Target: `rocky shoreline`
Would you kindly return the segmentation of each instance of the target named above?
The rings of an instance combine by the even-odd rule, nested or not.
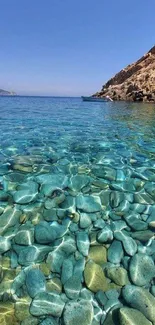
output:
[[[123,69],[112,78],[105,84],[103,86],[101,91],[92,96],[102,97],[109,96],[114,100],[118,100],[148,102],[155,102],[155,45],[151,50],[138,60],[134,63],[129,65],[124,69]]]

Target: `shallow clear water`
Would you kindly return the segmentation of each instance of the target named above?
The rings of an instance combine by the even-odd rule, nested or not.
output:
[[[1,301],[11,301],[16,324],[21,323],[24,318],[27,323],[29,318],[36,323],[52,316],[58,324],[64,323],[68,325],[65,316],[64,306],[58,313],[45,311],[41,314],[32,305],[39,290],[36,283],[41,281],[37,274],[35,285],[28,273],[35,264],[38,271],[40,268],[45,277],[46,292],[57,292],[54,286],[48,287],[48,283],[54,278],[58,280],[61,288],[57,293],[58,305],[79,298],[92,302],[91,318],[85,324],[104,324],[114,306],[120,309],[123,305],[141,311],[139,307],[127,301],[122,288],[129,283],[145,289],[155,296],[154,275],[150,272],[150,277],[146,275],[154,264],[155,256],[155,242],[154,238],[155,220],[155,106],[151,104],[117,102],[93,103],[82,102],[80,98],[16,97],[0,97],[0,177],[1,184],[0,195],[0,224],[1,256],[2,268],[8,268],[9,277],[1,274],[0,297]],[[79,293],[72,296],[65,287],[66,281],[61,279],[67,275],[62,274],[64,260],[70,260],[73,270],[69,276],[74,280],[68,286]],[[91,278],[98,272],[103,272],[108,284],[105,290],[101,284],[97,288],[87,278]],[[124,269],[129,280],[121,283],[111,275],[109,269],[118,267]],[[106,248],[107,259],[98,261],[96,255],[92,258],[90,249],[99,245]],[[113,261],[109,252],[111,246],[114,241],[120,242],[122,258]],[[16,307],[21,298],[31,296],[27,309],[29,310],[22,317]],[[112,289],[114,294],[118,293],[119,298],[113,300],[105,293],[106,304],[101,304],[96,292],[100,290],[107,292]],[[45,229],[47,225],[51,228],[56,227],[56,236],[51,240],[47,238]],[[15,277],[25,271],[21,286]],[[41,258],[34,250],[44,250],[48,248]],[[81,280],[77,289],[74,277],[75,273]],[[74,248],[70,249],[67,245],[69,238],[72,238]],[[60,250],[59,263],[52,254]],[[144,267],[144,274],[139,274],[140,282],[134,274],[141,269],[143,273]],[[60,235],[57,228],[66,227],[64,232]],[[155,316],[147,316],[144,310],[144,316],[153,321]],[[93,264],[88,267],[88,275],[86,269],[88,259]],[[34,247],[33,258],[29,251],[30,247]],[[61,249],[62,242],[66,242],[66,248]],[[80,259],[84,267],[76,265]],[[96,265],[101,267],[100,271],[95,270]],[[20,231],[24,231],[23,239],[20,236]],[[83,238],[78,238],[78,233],[82,233]],[[48,324],[54,324],[51,317]],[[37,225],[42,225],[42,229],[37,229]],[[143,254],[144,263],[139,254]],[[34,294],[30,293],[30,285]],[[138,221],[135,225],[134,217]],[[84,250],[81,245],[87,246]],[[58,182],[62,176],[63,181]],[[54,201],[55,196],[59,201]],[[109,307],[106,305],[109,300]],[[8,287],[8,278],[10,282]]]

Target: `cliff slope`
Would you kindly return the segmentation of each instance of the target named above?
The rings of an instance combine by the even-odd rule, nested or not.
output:
[[[109,95],[113,100],[121,100],[144,101],[155,101],[155,45],[152,49],[137,61],[134,63],[129,65],[124,69],[123,69],[112,78],[103,86],[101,91],[96,93],[95,96],[102,97]]]
[[[11,92],[1,89],[0,90],[0,96],[7,96],[16,95],[16,93],[15,92]]]

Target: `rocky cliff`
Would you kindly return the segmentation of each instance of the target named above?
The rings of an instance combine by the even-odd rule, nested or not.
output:
[[[9,96],[16,95],[16,93],[15,92],[11,92],[1,89],[0,90],[0,96]]]
[[[124,69],[123,69],[112,78],[103,86],[101,91],[96,93],[95,96],[99,97],[110,96],[114,100],[120,100],[143,101],[150,101],[155,102],[155,45],[152,49],[137,61],[134,63],[129,65]]]

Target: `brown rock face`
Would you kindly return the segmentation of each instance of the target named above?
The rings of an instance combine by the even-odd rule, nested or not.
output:
[[[143,101],[149,101],[155,102],[155,45],[152,49],[136,62],[127,66],[125,69],[123,69],[112,78],[103,86],[101,91],[94,95],[98,97],[110,96],[114,100],[120,100]]]

